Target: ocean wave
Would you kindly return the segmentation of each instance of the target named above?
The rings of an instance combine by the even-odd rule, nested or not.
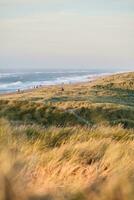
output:
[[[8,80],[8,76],[9,76],[11,80],[3,83],[3,82],[0,81],[0,91],[6,91],[4,92],[11,91],[15,91],[19,89],[23,90],[28,89],[30,89],[36,86],[43,86],[63,84],[63,83],[66,84],[74,83],[85,82],[93,80],[98,78],[98,77],[110,75],[110,73],[91,74],[90,73],[85,75],[71,74],[69,75],[64,72],[62,77],[61,75],[58,76],[57,74],[53,79],[51,78],[46,77],[48,76],[44,76],[44,80],[36,80],[35,82],[34,75],[32,79],[33,80],[27,81],[29,80],[25,79],[22,81],[20,81],[19,75],[23,73],[13,73],[12,76],[18,76],[17,81],[14,81],[11,78],[11,74],[9,73],[5,73],[4,76],[6,76],[6,80]],[[40,72],[35,72],[38,73]],[[10,81],[12,80],[12,82]],[[32,75],[31,76],[32,78]]]
[[[89,73],[89,71],[83,70],[78,71],[76,70],[70,71],[72,70],[68,71],[42,71],[28,72],[18,72],[4,73],[0,73],[0,78],[5,77],[14,77],[22,75],[31,75],[32,73],[32,75],[36,74],[34,75],[39,74],[66,74],[64,73],[69,74],[74,74],[82,72],[80,73],[87,73],[85,72]]]
[[[8,83],[2,84],[4,83],[0,83],[0,89],[5,89],[10,88],[8,89],[13,88],[15,87],[15,88],[23,84],[22,82],[18,81],[16,82]]]
[[[15,77],[22,76],[23,74],[23,76],[27,75],[31,75],[32,73],[32,75],[43,74],[72,74],[87,73],[94,74],[91,70],[91,72],[88,70],[67,70],[63,71],[65,70],[61,70],[59,71],[41,71],[27,72],[18,72],[4,73],[0,73],[0,78]]]

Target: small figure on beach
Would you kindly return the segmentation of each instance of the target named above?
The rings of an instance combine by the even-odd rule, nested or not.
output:
[[[64,88],[62,86],[61,91],[64,91]]]
[[[20,89],[18,89],[17,92],[20,93]]]
[[[64,90],[64,83],[62,83],[61,88],[62,93]]]

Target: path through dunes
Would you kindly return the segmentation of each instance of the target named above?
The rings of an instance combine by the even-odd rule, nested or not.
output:
[[[64,91],[61,91],[61,86],[45,87],[35,90],[19,93],[0,96],[0,190],[0,200],[92,200],[134,200],[134,194],[134,105],[134,87],[133,83],[134,77],[134,73],[128,73],[126,74],[119,74],[108,77],[102,78],[92,82],[82,84],[68,85],[64,85]]]
[[[38,89],[17,94],[5,95],[0,97],[1,101],[0,110],[0,116],[14,119],[17,118],[17,120],[22,121],[33,123],[38,123],[46,125],[52,125],[52,124],[64,126],[74,124],[89,124],[94,125],[98,123],[108,123],[112,125],[121,123],[125,127],[134,127],[134,72],[130,73],[118,74],[107,77],[100,78],[94,81],[87,83],[68,85],[64,85],[64,91],[62,91],[60,86],[45,87]]]

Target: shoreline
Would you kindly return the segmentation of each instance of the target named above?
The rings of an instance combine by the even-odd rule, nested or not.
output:
[[[16,94],[20,95],[18,94],[24,94],[32,92],[45,88],[45,89],[48,88],[48,89],[54,87],[60,87],[62,88],[64,86],[70,86],[68,85],[73,86],[81,85],[82,83],[82,85],[85,84],[90,83],[100,78],[107,77],[113,75],[113,74],[109,75],[105,75],[99,76],[95,78],[92,79],[92,81],[89,77],[88,79],[90,80],[83,81],[72,83],[66,83],[62,84],[58,83],[60,84],[46,85],[39,86],[36,88],[22,89],[21,88],[19,92],[17,91],[10,92],[4,93],[0,93],[0,97],[7,96],[18,95]]]
[[[24,94],[37,91],[45,88],[46,89],[52,88],[53,87],[57,87],[57,88],[61,87],[62,89],[63,86],[63,84],[56,84],[54,85],[42,85],[41,87],[28,89],[21,89],[19,92],[17,91],[6,93],[0,93],[0,97],[7,96],[18,95],[16,94],[20,95],[18,94]],[[98,80],[96,79],[92,80],[86,81],[85,82],[83,81],[75,83],[68,83],[64,84],[64,86],[70,86],[68,85],[72,86],[76,86],[79,85],[83,84],[81,85],[93,82],[94,80]]]
[[[103,74],[99,76],[97,76],[93,78],[88,77],[89,80],[82,81],[78,82],[68,83],[61,83],[49,85],[38,85],[34,87],[36,88],[20,89],[17,91],[10,92],[4,93],[0,93],[0,97],[7,96],[18,95],[16,94],[20,95],[18,94],[24,94],[37,91],[38,90],[45,88],[45,89],[48,88],[48,89],[54,87],[61,87],[61,88],[65,86],[70,86],[68,85],[72,86],[83,85],[83,84],[92,83],[92,82],[97,80],[98,79],[102,78],[107,77],[118,74],[129,73],[133,72],[134,71],[129,72],[131,71],[127,72],[129,71],[125,72],[119,72]]]

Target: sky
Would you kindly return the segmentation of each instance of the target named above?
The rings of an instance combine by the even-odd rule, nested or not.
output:
[[[134,0],[0,0],[0,70],[32,70],[61,68],[70,69],[88,68],[89,69],[105,69],[134,70]]]

